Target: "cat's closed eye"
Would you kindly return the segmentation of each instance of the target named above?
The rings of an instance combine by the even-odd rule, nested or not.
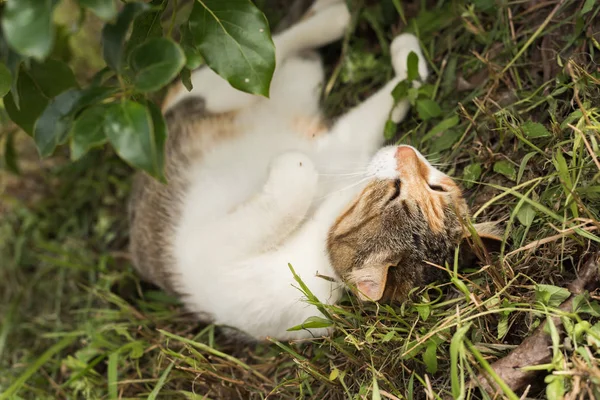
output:
[[[389,203],[393,201],[399,197],[400,196],[401,188],[401,181],[400,179],[396,179],[394,182],[394,192],[390,198],[388,199],[387,203]]]
[[[447,192],[447,190],[443,187],[439,185],[435,184],[430,184],[428,185],[431,190],[438,192]]]

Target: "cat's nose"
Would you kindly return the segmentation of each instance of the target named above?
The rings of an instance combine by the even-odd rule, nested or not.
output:
[[[396,158],[397,158],[399,162],[407,161],[412,158],[414,160],[417,156],[414,149],[412,147],[408,146],[398,146],[396,152]]]
[[[410,146],[402,145],[397,147],[395,154],[397,169],[401,179],[406,180],[418,182],[426,180],[428,173],[428,168],[420,158],[416,150]]]

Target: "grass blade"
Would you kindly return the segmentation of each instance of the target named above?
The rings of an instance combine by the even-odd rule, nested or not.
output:
[[[168,376],[174,365],[174,362],[171,362],[171,363],[165,370],[161,375],[156,385],[148,397],[148,400],[156,400],[157,397],[160,392],[161,389],[164,385]]]
[[[74,342],[78,336],[74,335],[67,336],[44,352],[32,365],[28,367],[24,373],[19,376],[16,380],[4,393],[0,394],[0,400],[6,400],[12,398],[31,376],[34,374],[54,356]]]
[[[114,351],[116,352],[111,353],[108,359],[108,367],[107,369],[108,381],[109,399],[118,399],[118,370],[119,351]]]

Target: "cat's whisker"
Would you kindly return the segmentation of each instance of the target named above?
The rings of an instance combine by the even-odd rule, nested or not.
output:
[[[318,165],[316,166],[319,170],[327,172],[332,171],[355,172],[362,172],[366,171],[365,164],[363,163],[360,167],[337,165],[333,167],[330,165]]]
[[[319,176],[325,176],[342,177],[359,176],[364,175],[364,172],[358,172],[354,173],[319,173]]]
[[[357,186],[369,180],[373,176],[366,176],[366,177],[354,183],[337,190],[331,192],[321,197],[317,198],[317,200],[322,200],[328,197]]]
[[[368,171],[365,168],[358,170],[343,168],[336,169],[328,168],[321,168],[323,169],[319,169],[321,175],[322,174],[364,174]]]

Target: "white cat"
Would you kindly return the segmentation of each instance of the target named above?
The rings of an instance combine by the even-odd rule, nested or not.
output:
[[[149,280],[180,295],[186,306],[204,320],[240,329],[256,338],[294,339],[328,334],[328,329],[286,330],[320,314],[316,307],[305,302],[287,265],[291,264],[307,286],[323,303],[332,304],[340,300],[344,281],[356,286],[362,299],[402,298],[410,287],[424,283],[427,274],[409,264],[406,271],[391,268],[407,262],[422,263],[422,256],[441,262],[450,255],[459,236],[458,219],[467,213],[460,191],[449,177],[432,167],[416,150],[407,146],[380,148],[384,143],[383,130],[394,104],[392,89],[407,76],[407,58],[410,52],[417,53],[420,78],[427,79],[428,70],[416,36],[404,33],[392,40],[391,51],[395,77],[377,92],[329,126],[323,123],[319,103],[324,74],[320,58],[305,52],[342,38],[351,18],[343,1],[319,0],[300,22],[273,38],[278,59],[269,99],[239,92],[207,67],[192,73],[193,90],[189,93],[179,85],[172,91],[164,108],[169,126],[166,161],[167,186],[142,175],[137,180],[131,204],[131,247],[136,267]],[[395,123],[403,120],[409,108],[409,101],[403,99],[390,114]],[[334,283],[316,275],[334,277]]]

